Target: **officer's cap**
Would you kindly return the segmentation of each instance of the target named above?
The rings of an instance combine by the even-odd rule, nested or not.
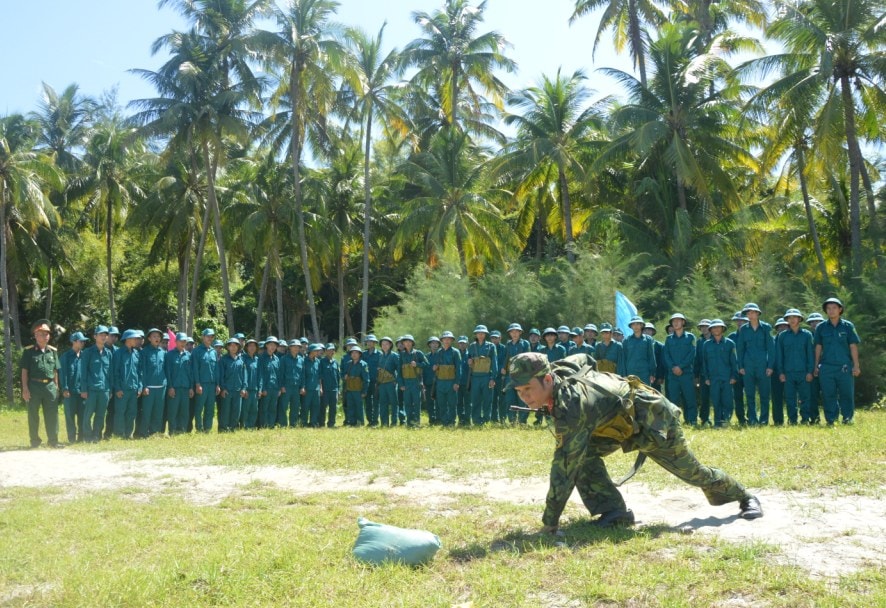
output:
[[[309,353],[314,352],[320,352],[324,351],[324,344],[314,343],[309,346],[308,351]]]
[[[575,327],[570,330],[570,335],[572,336],[576,336],[583,335],[583,330],[579,327]]]
[[[509,380],[506,389],[510,389],[527,384],[534,378],[543,377],[550,373],[551,369],[546,355],[542,353],[534,352],[528,353],[521,353],[510,359],[508,371],[509,375]]]
[[[522,333],[524,331],[523,330],[522,326],[518,323],[512,323],[507,327],[507,332],[514,331],[514,330],[518,331]]]
[[[557,328],[556,333],[570,333],[570,329],[567,325],[562,325]]]
[[[835,297],[831,297],[824,301],[822,305],[822,309],[826,312],[827,305],[831,303],[837,304],[842,312],[844,309],[843,303],[839,299]]]
[[[201,336],[215,336],[215,330],[211,328],[207,328],[203,330],[202,329]]]
[[[652,330],[653,334],[657,333],[657,329],[656,329],[655,325],[650,322],[646,322],[644,326],[644,330]]]
[[[116,326],[112,325],[108,327],[108,333],[109,335],[113,335],[120,336],[120,332],[118,328]]]
[[[720,319],[713,319],[710,323],[710,328],[719,327],[726,329],[726,324]]]
[[[394,342],[392,338],[388,336],[385,336],[381,338],[380,342],[384,342],[386,341],[390,343],[393,346]],[[445,333],[450,333],[451,335],[451,332],[444,332],[444,336],[445,338]]]
[[[217,347],[224,347],[224,343],[219,339],[217,339],[213,341],[212,345],[214,348]]]
[[[600,329],[599,332],[602,333],[611,333],[612,331],[612,327],[610,323],[605,323],[605,322],[600,325]]]
[[[225,343],[225,347],[226,347],[231,344],[236,344],[237,346],[242,348],[242,346],[239,340],[235,337],[230,337]]]
[[[475,327],[475,328],[473,332],[475,335],[479,333],[483,333],[488,334],[489,332],[488,328],[484,325],[480,324]]]
[[[709,327],[711,323],[712,322],[708,319],[703,319],[698,322],[697,326],[700,327]]]
[[[466,344],[469,342],[467,336],[459,336],[458,341],[459,344]]]
[[[154,333],[158,333],[161,337],[162,338],[165,334],[164,332],[157,328],[151,328],[147,331],[146,335],[149,337]]]
[[[641,316],[635,315],[630,320],[628,324],[629,327],[632,327],[633,325],[638,323],[645,326],[645,322]]]
[[[378,342],[377,338],[374,334],[370,334],[366,336],[364,341],[367,343],[372,342]]]
[[[669,319],[669,323],[676,319],[680,319],[684,320],[684,322],[687,320],[685,316],[681,313],[673,313]]]
[[[415,342],[414,337],[410,334],[404,334],[400,339],[401,343],[403,341],[409,341],[413,342],[413,345]]]
[[[754,311],[759,313],[763,313],[759,307],[756,303],[751,302],[746,304],[745,305],[742,310],[742,313],[746,313],[750,311]]]
[[[542,333],[543,337],[544,336],[551,334],[556,335],[558,332],[552,327],[546,327]],[[568,332],[568,327],[567,330]]]
[[[596,333],[598,333],[598,331],[597,326],[591,323],[588,324],[584,326],[584,331],[592,331]]]
[[[41,319],[34,322],[31,327],[31,333],[33,334],[39,331],[51,332],[50,321],[46,319]]]
[[[490,333],[490,337],[493,338],[501,338],[501,332],[498,330],[492,330]]]
[[[83,341],[88,341],[88,339],[82,332],[78,331],[73,333],[70,337],[70,342]]]
[[[109,330],[107,326],[102,325],[98,325],[93,331],[93,335],[97,335],[102,333],[109,334]]]
[[[778,327],[783,325],[787,326],[788,324],[784,317],[777,319],[775,323],[775,327]]]
[[[454,335],[451,331],[447,330],[440,335],[441,339],[450,338],[455,339]]]
[[[440,343],[440,341],[439,337],[435,336],[428,337],[427,344],[431,344],[433,342]]]
[[[530,337],[532,335],[542,336],[538,328],[531,328],[529,332]]]
[[[299,339],[293,339],[288,342],[288,347],[296,346],[300,347],[302,343]]]

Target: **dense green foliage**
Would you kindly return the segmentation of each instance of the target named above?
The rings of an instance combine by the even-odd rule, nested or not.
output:
[[[504,35],[483,29],[484,3],[444,0],[441,10],[414,14],[417,37],[401,51],[385,47],[384,30],[370,34],[336,23],[336,1],[161,0],[160,9],[181,12],[190,29],[162,34],[152,48],[167,55],[158,68],[135,70],[156,88],[156,97],[122,103],[109,94],[93,99],[72,85],[59,92],[48,85],[32,114],[0,117],[0,216],[4,341],[8,350],[27,342],[28,322],[46,315],[68,332],[105,322],[126,326],[172,326],[190,331],[205,323],[232,331],[337,340],[359,333],[437,332],[447,327],[465,333],[476,323],[573,324],[610,319],[614,289],[626,291],[647,317],[660,321],[675,307],[694,318],[728,315],[751,299],[773,318],[792,305],[814,311],[828,294],[843,297],[862,337],[862,402],[875,401],[886,365],[886,275],[880,230],[886,193],[880,182],[882,127],[886,122],[886,4],[883,0],[778,2],[769,12],[755,2],[609,2],[594,47],[613,29],[616,48],[631,52],[637,75],[602,67],[622,88],[607,98],[587,87],[587,72],[538,74],[537,84],[509,92],[498,75],[515,69]],[[607,3],[576,0],[573,20]],[[779,54],[765,55],[763,41],[774,41]],[[739,65],[737,53],[757,55]]]

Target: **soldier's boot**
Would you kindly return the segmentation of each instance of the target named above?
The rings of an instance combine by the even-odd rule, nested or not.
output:
[[[631,509],[617,509],[603,513],[602,513],[598,519],[593,521],[593,525],[600,527],[627,526],[633,525],[635,522],[635,518]]]
[[[739,516],[744,519],[749,520],[756,519],[762,517],[763,513],[761,505],[758,499],[754,496],[743,499],[740,503],[740,511]]]

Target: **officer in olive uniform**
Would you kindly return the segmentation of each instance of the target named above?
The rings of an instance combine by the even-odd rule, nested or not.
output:
[[[468,348],[468,365],[471,371],[470,378],[471,421],[475,425],[483,425],[491,419],[492,394],[495,384],[495,379],[498,374],[497,349],[492,343],[485,340],[489,333],[486,326],[481,324],[476,326],[474,330],[475,340]]]
[[[84,441],[83,430],[84,401],[81,397],[78,389],[80,382],[80,358],[87,339],[85,335],[78,331],[71,335],[70,339],[72,348],[61,355],[59,378],[63,401],[68,443]]]
[[[576,487],[589,513],[601,515],[595,523],[599,526],[631,525],[634,517],[607,471],[602,458],[618,450],[629,451],[638,450],[687,483],[700,487],[712,505],[740,502],[740,517],[753,520],[763,515],[759,501],[739,483],[723,471],[701,464],[689,448],[683,434],[678,408],[635,377],[626,378],[596,372],[593,360],[585,355],[577,355],[551,365],[541,353],[520,354],[510,361],[510,383],[530,409],[546,411],[553,419],[553,431],[556,441],[546,505],[542,519],[544,532],[556,532],[566,502]]]
[[[49,344],[51,328],[48,320],[42,319],[32,325],[31,330],[36,344],[26,347],[23,351],[20,362],[23,399],[27,406],[30,444],[32,448],[39,447],[42,441],[39,435],[40,412],[42,408],[48,444],[52,447],[60,447],[58,440],[58,408],[60,359],[56,348]]]
[[[820,381],[824,405],[825,418],[828,425],[833,426],[839,414],[844,424],[852,424],[854,415],[854,379],[861,374],[858,349],[860,340],[854,326],[851,322],[842,319],[843,305],[838,298],[828,298],[822,306],[828,319],[817,326],[814,338],[815,348],[815,369]]]

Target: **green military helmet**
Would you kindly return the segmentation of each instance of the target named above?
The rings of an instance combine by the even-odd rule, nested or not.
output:
[[[676,319],[682,319],[686,323],[687,319],[684,314],[678,312],[671,315],[669,319],[669,323]]]
[[[613,333],[617,335],[624,335],[623,332],[620,327],[616,327],[613,329]]]
[[[325,347],[325,350],[330,350],[335,351],[336,349],[336,345],[333,343],[327,343]]]
[[[246,340],[244,339],[246,338],[245,334],[238,332],[239,333],[235,333],[233,337],[240,341]]]
[[[88,339],[82,332],[78,331],[73,333],[70,337],[70,341],[71,343],[79,341],[80,341],[84,342],[89,340]]]
[[[711,321],[708,319],[703,319],[698,322],[697,327],[701,328],[702,327],[710,327]]]
[[[184,332],[178,332],[175,337],[176,341],[185,341],[188,339],[188,335]]]
[[[557,330],[552,327],[546,327],[542,333],[542,337],[550,334],[557,335]]]
[[[830,297],[823,302],[822,306],[822,310],[826,312],[827,305],[832,303],[839,306],[841,312],[845,309],[840,299],[834,297]]]
[[[307,337],[301,337],[299,341],[302,346],[308,346],[310,343]]]
[[[479,333],[489,334],[489,330],[488,330],[487,326],[483,325],[484,324],[480,324],[475,327],[475,328],[473,332],[475,335]]]
[[[632,317],[628,323],[628,326],[631,327],[635,324],[639,323],[645,327],[645,322],[641,316],[636,315]]]
[[[348,349],[349,354],[350,353],[355,352],[362,353],[364,352],[362,348],[358,345],[355,345]]]
[[[790,317],[797,317],[802,321],[804,317],[802,313],[798,309],[794,308],[789,308],[785,313],[783,317],[786,321]]]
[[[515,330],[518,331],[522,333],[524,331],[523,330],[522,326],[518,323],[512,323],[508,326],[507,331],[508,333]]]
[[[508,369],[509,379],[506,390],[527,384],[534,378],[543,377],[551,373],[551,368],[547,356],[538,352],[520,353],[510,359]]]
[[[809,314],[809,315],[806,319],[806,323],[810,324],[814,322],[818,322],[819,323],[824,321],[824,317],[820,314],[822,313],[814,312]]]
[[[599,333],[596,325],[592,323],[589,323],[584,326],[583,331],[592,331],[596,333]]]
[[[441,343],[440,338],[436,336],[432,336],[428,338],[427,343],[429,345],[434,342],[438,344],[440,344]]]
[[[726,329],[726,325],[724,321],[720,319],[714,319],[710,321],[710,328],[719,327]]]
[[[149,338],[153,333],[157,333],[158,334],[162,337],[164,336],[164,332],[159,329],[155,327],[150,329],[146,332],[146,336]]]
[[[258,343],[258,347],[259,349],[263,349],[265,347],[266,341],[259,341]]]
[[[752,302],[748,302],[743,308],[741,313],[745,314],[750,311],[754,311],[762,314],[761,310],[757,304]]]
[[[374,334],[370,334],[365,337],[364,342],[367,343],[374,342],[378,342],[377,338]]]
[[[393,346],[394,344],[394,340],[389,336],[385,336],[381,338],[380,343],[387,341],[388,342]]]
[[[570,335],[572,336],[576,336],[583,335],[583,330],[579,327],[575,326],[577,327],[573,327],[570,331]]]
[[[413,345],[415,344],[415,340],[413,336],[410,334],[404,334],[400,339],[401,342],[409,341],[413,343]]]
[[[646,322],[644,326],[644,330],[650,330],[652,331],[652,335],[654,335],[658,332],[654,324],[650,322]]]
[[[245,347],[249,345],[250,344],[256,344],[257,348],[261,348],[261,347],[260,343],[256,340],[251,338],[245,341],[244,346]]]
[[[732,317],[733,322],[734,321],[748,321],[748,318],[744,315],[743,311],[737,311]]]
[[[238,349],[243,347],[242,346],[239,340],[235,337],[231,337],[224,344],[225,348],[230,345],[235,343],[238,347]]]
[[[463,336],[459,336],[458,341],[459,344],[468,344],[469,340],[468,340],[467,336],[461,335]]]
[[[785,326],[786,327],[790,324],[786,321],[784,317],[777,319],[774,325],[776,329],[781,326]]]
[[[220,347],[224,347],[224,343],[219,339],[215,339],[212,344],[213,348]]]
[[[569,334],[570,332],[570,328],[566,325],[561,325],[556,329],[556,333],[564,333]]]
[[[529,332],[529,336],[534,335],[541,337],[541,333],[539,329],[537,328],[531,328]]]
[[[110,335],[112,335],[121,336],[120,331],[116,326],[112,325],[108,327],[108,332],[106,332]]]
[[[109,334],[109,329],[107,326],[103,325],[99,325],[93,330],[93,335],[97,335],[102,333],[107,334]]]
[[[186,343],[189,344],[194,344],[195,342],[194,338],[188,336],[186,340]]]
[[[293,339],[288,342],[288,347],[296,346],[300,347],[302,344],[301,340],[297,339]]]
[[[612,325],[609,323],[605,322],[600,325],[599,329],[599,333],[611,333],[612,331]]]
[[[356,339],[354,338],[348,338],[345,343],[346,348],[350,346],[357,345],[358,343]]]
[[[264,342],[265,344],[272,343],[277,344],[278,340],[275,336],[271,335],[265,338]]]
[[[490,338],[501,338],[501,332],[498,330],[493,330],[489,333]]]

